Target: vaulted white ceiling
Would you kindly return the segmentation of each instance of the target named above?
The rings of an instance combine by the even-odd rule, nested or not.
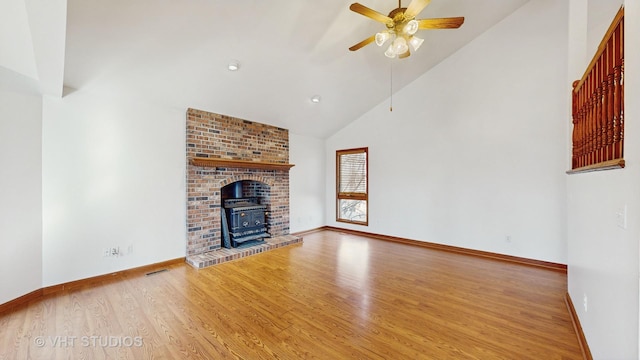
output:
[[[38,81],[43,93],[61,96],[63,85],[74,90],[129,97],[183,109],[190,107],[220,113],[287,128],[296,133],[323,138],[343,127],[431,68],[524,4],[528,0],[434,0],[417,18],[465,16],[465,24],[458,30],[421,30],[418,34],[426,40],[421,48],[405,60],[389,60],[383,55],[384,49],[371,44],[356,52],[347,51],[349,47],[383,29],[384,25],[349,10],[350,1],[324,0],[233,0],[1,0],[0,5],[0,66]],[[386,14],[399,5],[396,0],[360,0],[361,4]],[[240,62],[240,71],[227,71],[227,64],[233,60]],[[322,103],[314,104],[309,100],[315,94],[322,96]],[[410,0],[403,0],[402,5],[407,6]]]
[[[39,92],[58,96],[62,96],[63,86],[65,39],[66,7],[66,0],[1,0],[0,5],[0,76],[0,80],[7,81],[14,78],[18,75],[37,82]]]

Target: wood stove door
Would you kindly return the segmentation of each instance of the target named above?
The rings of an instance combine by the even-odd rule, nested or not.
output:
[[[247,230],[252,228],[264,226],[265,220],[264,210],[248,210],[246,211],[242,211],[232,216],[232,225],[231,223],[232,230]]]
[[[253,212],[253,213],[250,220],[250,226],[252,226],[259,227],[264,226],[265,220],[264,210],[257,210]]]

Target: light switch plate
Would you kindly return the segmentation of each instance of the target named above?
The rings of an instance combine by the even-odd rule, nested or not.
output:
[[[626,204],[616,212],[616,216],[617,226],[621,228],[626,230],[627,228],[627,206]]]

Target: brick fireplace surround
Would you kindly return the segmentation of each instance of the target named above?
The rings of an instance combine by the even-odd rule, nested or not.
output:
[[[289,167],[289,149],[288,130],[232,117],[188,108],[186,123],[187,189],[187,262],[194,267],[201,268],[259,253],[283,246],[303,242],[301,237],[289,235]],[[221,187],[241,180],[243,184],[243,196],[260,196],[262,203],[267,205],[267,230],[272,237],[266,239],[264,244],[241,249],[228,249],[221,246]]]

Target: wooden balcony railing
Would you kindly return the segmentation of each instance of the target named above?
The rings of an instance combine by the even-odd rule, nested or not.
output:
[[[582,79],[573,83],[572,102],[572,115],[573,127],[572,140],[573,144],[571,173],[624,167],[623,153],[624,135],[624,6],[618,13],[602,41],[593,59],[589,65]]]

